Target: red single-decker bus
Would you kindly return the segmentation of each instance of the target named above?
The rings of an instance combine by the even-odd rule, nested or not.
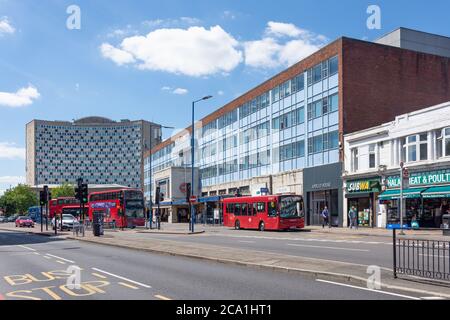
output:
[[[228,198],[223,200],[224,225],[228,227],[233,227],[236,229],[254,229],[262,231],[267,230],[280,230],[301,229],[305,227],[304,208],[303,197],[296,195],[275,195],[271,196],[264,196],[246,197]]]

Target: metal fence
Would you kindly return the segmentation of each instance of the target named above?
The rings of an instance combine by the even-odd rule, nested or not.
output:
[[[393,265],[394,277],[397,278],[402,275],[434,280],[439,281],[450,282],[450,241],[445,241],[418,239],[411,239],[399,237],[395,228],[393,231]]]

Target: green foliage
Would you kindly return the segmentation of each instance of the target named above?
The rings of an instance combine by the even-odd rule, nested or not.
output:
[[[66,183],[64,183],[64,184],[58,187],[54,188],[51,189],[52,197],[54,199],[61,197],[74,197],[75,195],[75,190],[73,185]]]
[[[22,214],[27,213],[29,208],[38,204],[38,199],[36,195],[30,187],[26,185],[20,184],[13,188],[6,191],[0,198],[0,207],[2,207],[7,215],[17,214],[15,213]]]

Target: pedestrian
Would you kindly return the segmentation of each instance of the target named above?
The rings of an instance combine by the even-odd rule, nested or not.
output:
[[[321,214],[322,215],[323,223],[323,228],[325,228],[325,225],[328,225],[330,229],[332,227],[329,224],[329,212],[327,206],[325,206]]]
[[[349,212],[350,224],[350,226],[351,230],[354,226],[357,230],[358,229],[357,218],[357,212],[355,207],[353,206],[352,206]]]

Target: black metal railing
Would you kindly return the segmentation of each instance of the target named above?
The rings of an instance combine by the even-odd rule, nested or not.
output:
[[[411,276],[426,279],[441,281],[450,282],[450,241],[415,239],[401,237],[397,235],[397,230],[393,229],[393,267],[394,277],[397,278],[400,276]]]

